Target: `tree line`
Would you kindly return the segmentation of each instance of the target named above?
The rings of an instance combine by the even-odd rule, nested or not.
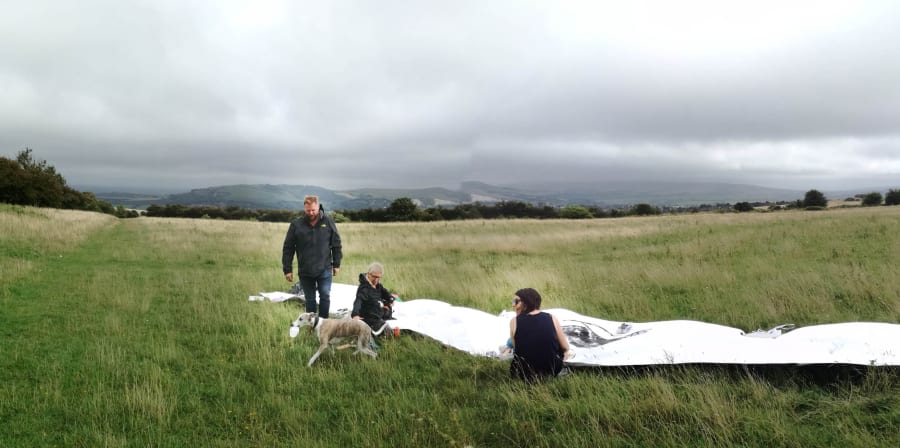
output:
[[[728,211],[745,212],[760,209],[773,210],[794,209],[819,210],[827,207],[828,200],[822,192],[814,189],[806,192],[804,199],[795,201],[765,202],[746,202],[713,204],[685,207],[658,207],[644,203],[621,209],[574,205],[559,207],[516,201],[504,201],[486,204],[478,202],[447,207],[441,206],[422,208],[411,198],[403,197],[396,199],[386,208],[368,208],[352,210],[340,210],[329,212],[336,222],[418,222],[479,219],[586,219],[685,213],[693,213],[715,211],[724,212]],[[224,219],[238,219],[274,222],[288,222],[300,215],[300,211],[278,210],[253,210],[232,206],[222,208],[211,206],[153,205],[147,208],[146,216]],[[865,195],[859,195],[863,206],[881,205],[881,193],[870,193]],[[884,205],[900,205],[900,190],[891,189],[884,198]],[[873,198],[875,194],[878,199],[877,203]]]
[[[744,211],[767,206],[772,210],[800,207],[799,202],[759,203],[740,203],[734,206],[727,203],[709,204],[687,207],[658,207],[644,203],[621,209],[571,205],[560,207],[540,205],[517,201],[504,201],[488,204],[477,202],[447,207],[443,206],[420,208],[412,198],[403,197],[395,200],[386,208],[368,208],[352,210],[339,210],[327,212],[338,222],[423,222],[482,219],[587,219],[686,213]],[[170,204],[149,206],[144,214],[150,217],[168,217],[263,221],[270,222],[288,222],[300,216],[301,212],[292,210],[254,210],[231,206],[223,208],[214,206],[191,206]],[[747,209],[743,211],[740,204],[746,204]]]
[[[598,208],[579,206],[568,206],[560,208],[547,205],[536,206],[529,203],[514,201],[506,201],[494,204],[462,204],[452,207],[433,207],[421,209],[411,198],[397,198],[386,208],[370,208],[355,210],[339,210],[327,212],[338,222],[398,222],[517,218],[552,219],[560,218],[577,219],[623,216],[637,214],[660,214],[661,210],[646,204],[632,212],[614,210],[608,211]],[[172,217],[238,220],[251,220],[271,222],[287,222],[301,215],[301,211],[283,210],[260,210],[246,209],[234,206],[227,207],[171,205],[150,205],[145,212],[147,217]]]
[[[657,215],[664,213],[691,213],[709,211],[729,211],[746,212],[761,208],[771,210],[797,208],[815,210],[827,208],[828,200],[822,192],[814,189],[807,191],[802,200],[775,203],[741,202],[734,204],[706,204],[689,207],[657,207],[643,202],[626,208],[606,209],[594,206],[568,205],[560,207],[516,201],[505,201],[487,204],[478,202],[447,207],[441,206],[422,208],[411,198],[404,197],[396,199],[386,208],[368,208],[356,210],[339,210],[330,212],[337,222],[398,222],[520,218],[543,219],[586,219]],[[30,148],[19,152],[15,160],[0,157],[0,202],[21,205],[102,212],[122,218],[138,217],[141,213],[97,199],[93,193],[77,191],[69,187],[61,174],[45,161],[34,158]],[[250,220],[268,222],[288,222],[300,215],[300,211],[282,210],[247,209],[236,206],[193,206],[171,204],[149,206],[143,214],[153,217],[199,218],[233,220]],[[900,205],[900,189],[891,189],[883,196],[879,191],[858,195],[847,200],[859,200],[863,206]]]

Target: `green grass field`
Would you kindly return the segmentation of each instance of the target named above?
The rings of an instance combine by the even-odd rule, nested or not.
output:
[[[569,376],[531,387],[508,379],[507,362],[474,357],[412,333],[382,341],[378,359],[352,356],[349,350],[323,355],[312,369],[304,365],[317,346],[309,332],[290,340],[286,330],[299,311],[295,303],[248,302],[247,295],[290,288],[281,275],[280,254],[286,224],[205,220],[118,219],[98,214],[0,205],[0,446],[197,446],[324,446],[631,446],[900,447],[900,374],[896,368],[873,368],[848,374],[788,367],[760,371],[723,366],[685,366],[655,369],[579,369]],[[373,259],[386,264],[385,284],[405,299],[432,298],[496,313],[506,308],[515,289],[530,286],[542,292],[545,308],[561,307],[604,319],[635,321],[694,319],[752,330],[790,322],[799,325],[854,321],[900,322],[900,206],[801,212],[687,215],[578,221],[480,221],[403,224],[342,224],[345,262],[337,281],[351,284]]]

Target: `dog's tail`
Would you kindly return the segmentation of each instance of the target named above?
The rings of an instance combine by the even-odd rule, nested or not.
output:
[[[389,324],[388,323],[384,323],[382,327],[376,331],[372,331],[372,335],[376,336],[376,337],[381,335],[384,331],[385,329],[389,328]]]

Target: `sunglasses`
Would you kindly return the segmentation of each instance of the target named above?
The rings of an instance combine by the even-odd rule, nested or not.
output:
[[[522,301],[517,297],[516,297],[512,299],[512,304],[515,305],[519,304]]]

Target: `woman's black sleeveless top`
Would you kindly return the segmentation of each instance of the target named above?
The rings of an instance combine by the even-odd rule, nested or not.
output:
[[[514,336],[515,347],[513,360],[510,367],[510,371],[513,377],[530,381],[549,376],[556,376],[563,367],[562,353],[553,323],[552,316],[544,311],[534,315],[523,314],[516,317],[516,332]]]

